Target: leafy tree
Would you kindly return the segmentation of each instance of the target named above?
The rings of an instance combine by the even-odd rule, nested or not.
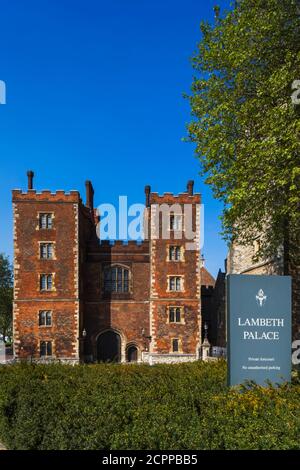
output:
[[[11,337],[12,333],[12,313],[13,291],[13,274],[12,267],[10,263],[8,258],[4,254],[0,254],[0,334],[4,340],[7,336]]]
[[[193,81],[191,97],[189,97],[193,118],[188,127],[190,141],[196,142],[196,154],[201,162],[201,174],[206,176],[206,182],[212,187],[215,197],[224,202],[223,219],[224,237],[230,241],[235,240],[242,244],[250,244],[258,233],[263,237],[259,256],[273,256],[279,246],[284,246],[291,257],[296,257],[300,243],[300,105],[292,101],[292,83],[300,78],[300,0],[241,0],[235,2],[231,10],[222,14],[216,6],[214,24],[201,23],[202,37],[192,61],[196,74]]]

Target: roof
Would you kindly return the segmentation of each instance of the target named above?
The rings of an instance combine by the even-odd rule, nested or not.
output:
[[[211,274],[209,273],[205,267],[201,267],[201,285],[204,286],[214,286],[215,284],[215,280]]]

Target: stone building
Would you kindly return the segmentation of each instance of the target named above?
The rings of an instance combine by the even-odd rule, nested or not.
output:
[[[260,248],[260,241],[258,237],[251,245],[245,246],[234,243],[229,250],[226,263],[226,269],[228,274],[266,274],[273,275],[271,274],[283,275],[284,271],[283,257],[280,252],[271,259],[265,259],[255,262],[253,259]]]
[[[155,362],[169,362],[192,361],[198,359],[201,342],[201,286],[200,263],[200,194],[193,193],[193,181],[188,182],[187,191],[177,195],[165,193],[161,196],[151,191],[148,185],[145,189],[146,200],[144,218],[149,237],[141,241],[116,242],[100,241],[97,235],[97,227],[102,223],[94,206],[94,192],[91,182],[86,181],[86,204],[82,202],[78,191],[36,191],[33,187],[33,172],[28,172],[28,191],[13,190],[14,232],[14,273],[15,277],[13,321],[14,335],[14,352],[16,359],[57,359],[74,363],[81,361]],[[190,239],[184,229],[185,215],[177,213],[172,207],[182,208],[187,206],[191,209],[194,238]],[[168,216],[167,238],[154,235],[155,221],[159,223],[159,231],[163,229],[162,205],[169,210]]]

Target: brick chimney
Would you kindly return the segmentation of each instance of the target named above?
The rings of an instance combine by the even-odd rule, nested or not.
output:
[[[193,194],[194,181],[193,180],[189,180],[187,184],[187,191],[190,196],[194,195]]]
[[[85,183],[86,189],[86,204],[85,204],[92,212],[94,208],[94,190],[91,181],[87,180]]]
[[[33,188],[33,182],[34,172],[30,170],[28,172],[27,170],[28,184],[28,190],[32,190]]]
[[[150,207],[150,198],[151,188],[148,184],[147,186],[145,186],[146,203],[146,207]]]

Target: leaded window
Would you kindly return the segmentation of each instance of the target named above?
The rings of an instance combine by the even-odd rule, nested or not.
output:
[[[121,293],[129,293],[129,269],[121,266],[112,266],[104,270],[104,292]]]
[[[53,243],[41,243],[40,246],[40,258],[43,259],[53,259]]]
[[[41,341],[40,344],[40,356],[43,357],[52,356],[52,342],[50,341]]]
[[[42,229],[51,229],[53,224],[53,214],[49,213],[41,213],[39,216],[39,228]]]
[[[44,291],[48,291],[52,290],[53,286],[53,275],[51,274],[41,274],[40,277],[40,290]]]
[[[52,324],[52,312],[50,311],[44,310],[39,312],[39,326],[51,326]]]
[[[181,259],[181,247],[179,246],[170,246],[169,249],[169,260],[172,261],[180,261]]]
[[[172,323],[181,323],[181,308],[179,307],[169,307],[169,322]]]
[[[179,231],[181,231],[183,228],[183,218],[182,214],[171,214],[170,217],[170,230]]]
[[[169,279],[169,290],[172,291],[181,291],[182,289],[182,278],[178,276],[170,276]]]

